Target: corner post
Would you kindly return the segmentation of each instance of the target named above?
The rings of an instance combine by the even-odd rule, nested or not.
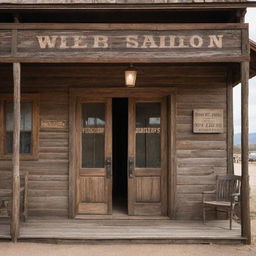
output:
[[[13,63],[13,69],[14,91],[14,97],[13,132],[13,155],[12,159],[13,169],[13,185],[12,204],[11,227],[11,236],[13,241],[16,243],[19,235],[20,215],[20,115],[21,117],[20,110],[20,79],[21,70],[20,63]]]
[[[228,166],[227,174],[229,175],[233,175],[234,173],[234,163],[233,159],[234,147],[233,139],[234,133],[233,120],[234,122],[233,113],[233,93],[232,74],[232,68],[230,67],[228,67],[227,72],[227,168]]]
[[[248,82],[249,80],[249,62],[247,61],[241,63],[241,112],[242,118],[241,116],[242,126],[242,163],[241,196],[241,214],[242,232],[242,236],[246,237],[247,239],[246,243],[249,244],[251,243],[251,233],[250,210],[250,192],[249,183],[248,160],[249,146],[248,135],[249,131],[248,120],[248,110],[249,88]]]

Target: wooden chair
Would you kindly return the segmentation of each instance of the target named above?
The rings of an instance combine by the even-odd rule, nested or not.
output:
[[[0,208],[6,208],[4,209],[8,214],[9,217],[11,215],[11,211],[12,191],[12,177],[10,176],[6,176],[4,177],[0,177],[1,183],[5,185],[4,186],[0,186]],[[29,174],[28,172],[23,176],[21,176],[21,185],[20,189],[21,205],[22,216],[24,221],[26,221],[28,216],[28,180]]]
[[[219,211],[223,211],[228,213],[230,222],[230,229],[232,229],[232,219],[234,214],[234,210],[235,206],[239,203],[240,195],[241,181],[241,177],[239,176],[232,175],[228,176],[217,176],[216,179],[216,189],[213,191],[205,191],[202,193],[203,209],[203,221],[205,225],[206,219],[206,208],[214,208],[216,212]],[[210,194],[215,194],[215,200],[209,201],[211,200],[206,200],[206,195],[212,195]]]

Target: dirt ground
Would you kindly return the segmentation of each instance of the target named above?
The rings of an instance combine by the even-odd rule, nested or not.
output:
[[[0,243],[0,256],[147,256],[151,255],[164,256],[215,256],[256,256],[256,219],[252,220],[253,240],[253,244],[249,246],[247,245],[179,245],[152,245],[148,244],[142,245],[69,245],[39,244],[27,243],[19,243],[15,244],[11,243]],[[250,164],[250,174],[251,196],[251,204],[252,216],[256,218],[256,164]],[[240,164],[235,164],[235,173],[240,175]]]
[[[14,244],[12,243],[0,243],[0,256],[75,256],[134,256],[132,255],[141,256],[147,256],[151,255],[164,256],[206,256],[256,256],[256,246],[234,245],[235,246],[227,245],[57,245],[43,244],[21,243]]]
[[[251,213],[253,218],[256,218],[256,164],[255,162],[253,163],[249,163],[249,172],[250,178],[251,200]],[[235,173],[235,174],[240,175],[241,175],[241,165],[242,164],[238,163],[234,165]]]

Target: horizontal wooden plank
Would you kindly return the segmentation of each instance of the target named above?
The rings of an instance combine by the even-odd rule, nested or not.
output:
[[[94,177],[92,176],[101,177],[105,177],[106,175],[106,169],[104,168],[93,169],[93,168],[91,169],[87,168],[85,169],[80,169],[79,171],[79,175],[82,177]]]
[[[134,206],[134,211],[135,215],[142,216],[160,216],[161,214],[161,204],[159,203],[135,203]]]
[[[224,62],[222,63],[238,62],[238,63],[250,61],[250,57],[246,55],[242,55],[240,56],[230,56],[220,57],[222,56],[216,57],[212,56],[198,57],[194,56],[192,57],[188,57],[184,58],[180,57],[162,58],[160,61],[159,57],[149,58],[151,57],[139,59],[135,56],[132,58],[120,58],[116,59],[110,58],[79,58],[81,57],[73,58],[75,57],[69,58],[64,58],[48,57],[50,58],[44,57],[45,58],[39,57],[0,57],[0,63],[46,63],[50,64],[51,63],[105,63],[103,64],[112,63],[167,63],[185,63],[183,62],[192,63],[209,63],[209,61],[212,63],[217,62],[215,63]]]
[[[49,200],[51,200],[51,197],[55,197],[60,196],[67,197],[68,195],[68,190],[46,190],[38,189],[34,189],[29,191],[29,198],[32,197],[48,197]]]
[[[182,194],[199,194],[203,192],[204,191],[211,191],[215,189],[215,185],[211,184],[213,185],[191,185],[185,184],[187,185],[178,185],[177,188],[177,193]]]
[[[177,149],[183,150],[184,149],[189,149],[194,150],[198,149],[205,150],[203,149],[210,150],[224,150],[226,149],[226,145],[225,141],[187,141],[183,140],[185,141],[177,141]]]
[[[107,204],[105,203],[80,203],[78,207],[78,213],[81,212],[88,214],[106,214],[107,212]]]
[[[180,185],[212,185],[216,183],[216,176],[214,175],[209,175],[207,176],[178,176],[177,179],[177,184]],[[178,197],[180,196],[179,194]]]
[[[134,173],[134,174],[136,177],[140,177],[141,175],[141,177],[156,176],[160,176],[161,174],[161,169],[159,168],[135,168]]]
[[[177,157],[181,159],[182,158],[225,158],[227,157],[227,153],[226,150],[178,150],[177,153]]]
[[[66,142],[67,140],[68,142],[68,132],[58,131],[57,133],[55,132],[50,131],[52,132],[50,132],[40,131],[40,136],[39,134],[40,140],[40,141],[49,142],[53,142],[57,141],[56,142],[60,141],[62,143]]]
[[[55,145],[57,146],[45,147],[47,146],[42,147],[41,145],[40,150],[40,152],[43,153],[54,153],[52,154],[61,153],[67,153],[68,151],[68,147],[66,146],[59,146]]]
[[[81,23],[46,23],[48,24],[42,23],[0,23],[0,29],[6,29],[4,30],[11,29],[38,29],[47,30],[47,29],[54,30],[59,29],[86,30],[84,29],[91,30],[177,30],[184,29],[188,30],[199,29],[197,30],[204,29],[214,30],[219,29],[247,29],[249,24],[243,23],[200,23],[194,24],[192,23],[174,24],[159,23],[151,24],[144,23],[140,24],[113,24],[99,23],[95,24],[91,23],[87,24]]]
[[[52,148],[53,146],[53,145],[57,147],[68,147],[68,138],[67,134],[62,134],[58,131],[56,131],[53,133],[48,133],[44,134],[45,130],[44,133],[41,129],[40,134],[40,147],[47,147]]]
[[[68,158],[68,152],[60,153],[59,152],[57,153],[50,152],[46,153],[39,152],[39,158],[41,159],[45,159],[49,160],[47,159],[57,160],[62,159],[67,160]]]
[[[204,165],[206,166],[178,166],[178,175],[198,176],[209,175],[223,175],[225,174],[227,170],[226,167],[217,167],[213,165],[211,166]]]
[[[68,176],[66,175],[41,175],[35,174],[31,175],[31,173],[28,177],[29,182],[34,181],[68,181]]]
[[[225,167],[227,164],[227,160],[226,155],[225,157],[217,158],[212,157],[204,158],[205,157],[198,158],[178,158],[177,163],[178,165],[183,166],[195,166],[195,165],[199,166],[203,166],[207,165],[208,166],[212,166]]]
[[[127,0],[117,0],[117,3],[113,2],[103,3],[99,0],[88,4],[86,0],[72,0],[68,2],[64,0],[53,1],[49,0],[38,0],[38,2],[34,2],[33,0],[28,0],[21,4],[15,0],[15,3],[10,4],[8,0],[0,0],[4,2],[0,6],[1,9],[13,9],[17,10],[22,9],[29,10],[32,8],[38,10],[49,10],[62,11],[64,10],[69,11],[73,9],[78,10],[98,10],[96,9],[105,10],[144,10],[186,10],[203,10],[208,7],[210,9],[229,9],[231,3],[227,0],[210,0],[206,1],[200,0],[195,1],[191,0],[177,0],[179,1],[171,0],[167,0],[163,3],[164,0],[146,0],[141,1],[139,0],[132,1],[132,3],[124,2]],[[232,0],[232,9],[241,9],[249,7],[255,7],[255,3],[252,1]],[[104,0],[107,1],[112,1],[110,0]]]
[[[53,207],[54,208],[45,208],[45,206],[41,208],[37,206],[37,207],[33,209],[29,208],[28,211],[28,215],[31,216],[38,216],[42,217],[45,216],[50,217],[48,216],[57,217],[67,217],[68,213],[68,209],[64,209],[64,208],[57,209]]]
[[[30,181],[28,187],[29,190],[39,189],[42,190],[68,190],[68,182],[66,181]]]
[[[67,209],[68,205],[68,202],[67,197],[59,196],[52,196],[50,201],[48,197],[31,197],[28,202],[29,206],[28,204],[29,209],[33,209],[33,210],[45,208],[46,209]]]

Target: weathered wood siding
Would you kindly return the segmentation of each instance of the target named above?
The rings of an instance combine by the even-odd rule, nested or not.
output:
[[[192,134],[192,109],[197,108],[223,108],[226,117],[227,69],[226,65],[139,65],[137,87],[148,86],[171,86],[177,88],[177,163],[176,216],[180,219],[201,218],[201,191],[214,189],[215,174],[225,174],[227,170],[227,157],[226,132],[222,134]],[[27,64],[22,66],[22,92],[33,92],[40,93],[40,120],[68,120],[69,88],[96,87],[124,87],[124,71],[127,65],[95,65]],[[35,161],[21,161],[21,171],[30,171],[31,175],[29,183],[29,215],[62,215],[67,216],[68,210],[68,129],[54,129],[50,130],[40,129],[39,159]],[[11,73],[11,66],[1,65],[0,72],[1,81],[0,92],[10,92],[12,88]],[[11,161],[0,161],[0,174],[11,170]]]
[[[185,218],[201,218],[201,211],[202,191],[213,190],[215,181],[216,175],[224,175],[227,171],[227,157],[226,132],[222,134],[193,134],[192,131],[192,112],[194,108],[223,108],[226,121],[226,73],[225,69],[209,69],[205,68],[192,73],[192,70],[186,72],[186,81],[182,87],[178,89],[177,96],[177,185],[177,217],[182,219]],[[197,77],[200,72],[201,76]],[[204,70],[203,74],[201,73]]]

